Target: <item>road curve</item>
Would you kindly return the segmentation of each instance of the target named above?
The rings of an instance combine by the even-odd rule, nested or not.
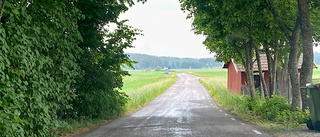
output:
[[[95,130],[80,136],[87,137],[165,137],[163,136],[172,137],[179,137],[183,136],[198,137],[255,137],[269,137],[273,135],[262,128],[245,122],[230,114],[224,110],[218,107],[207,91],[198,81],[198,77],[188,74],[177,74],[178,78],[178,81],[162,94],[151,102],[145,107],[133,114],[129,116],[118,119],[108,124],[102,126]]]

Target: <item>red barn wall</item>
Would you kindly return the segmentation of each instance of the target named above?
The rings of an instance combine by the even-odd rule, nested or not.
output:
[[[241,94],[241,72],[236,72],[236,70],[234,64],[231,62],[230,61],[228,68],[228,90],[231,91],[235,93]]]
[[[247,76],[245,72],[241,72],[241,85],[248,85],[248,83]]]

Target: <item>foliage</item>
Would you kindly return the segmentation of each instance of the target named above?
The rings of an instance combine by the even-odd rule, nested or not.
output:
[[[153,70],[158,71],[160,71],[162,68],[158,66]]]
[[[298,127],[307,120],[310,119],[310,115],[309,111],[304,112],[299,109],[296,111],[291,111],[290,106],[285,98],[280,96],[274,96],[273,98],[267,99],[260,98],[259,96],[255,96],[253,99],[247,95],[243,95],[235,94],[231,92],[226,89],[227,84],[226,79],[226,75],[222,76],[218,70],[212,70],[211,69],[212,73],[208,75],[201,74],[201,70],[193,71],[194,74],[198,74],[200,77],[199,81],[207,88],[209,92],[217,102],[221,106],[231,112],[245,119],[265,127],[272,129],[292,129]],[[202,71],[206,72],[209,70],[204,70]],[[216,74],[213,72],[218,72]]]
[[[274,27],[276,23],[271,14],[267,10],[266,4],[262,1],[247,0],[233,1],[222,1],[208,0],[210,1],[203,0],[199,1],[195,0],[180,0],[182,8],[182,10],[189,11],[188,18],[193,18],[193,30],[198,34],[202,34],[206,36],[206,40],[202,43],[212,52],[216,53],[217,60],[227,62],[233,59],[235,62],[240,63],[245,67],[250,95],[253,99],[255,93],[253,75],[253,50],[259,47],[260,44],[270,40],[278,36],[279,29],[278,27]]]
[[[74,97],[74,88],[70,86],[75,83],[73,78],[78,75],[79,67],[76,61],[81,50],[76,45],[82,40],[75,23],[81,16],[78,9],[77,10],[71,0],[63,0],[59,1],[51,0],[46,1],[5,1],[4,6],[0,27],[1,42],[0,55],[0,72],[1,78],[0,85],[0,131],[2,136],[47,136],[52,128],[56,128],[60,123],[56,116],[63,110],[71,107],[68,102]]]
[[[128,55],[124,54],[124,49],[132,47],[132,41],[135,40],[135,36],[139,34],[138,30],[124,24],[127,21],[116,21],[120,13],[126,11],[128,8],[126,4],[133,5],[132,1],[121,1],[113,0],[109,1],[101,0],[96,1],[86,0],[79,0],[76,5],[84,16],[84,20],[79,20],[77,24],[83,40],[78,46],[84,51],[78,61],[82,71],[77,79],[76,90],[76,99],[72,102],[73,107],[65,117],[82,118],[80,117],[108,119],[118,116],[122,113],[124,106],[128,99],[127,95],[118,91],[123,85],[122,76],[128,75],[128,72],[121,69],[123,63],[131,67],[132,67],[131,62]],[[110,23],[117,23],[117,29],[112,32],[103,27]]]
[[[276,95],[275,94],[272,98],[266,99],[263,101],[262,105],[257,107],[254,111],[259,114],[260,114],[263,119],[270,120],[275,120],[275,119],[279,113],[285,112],[290,110],[290,106],[287,102],[287,100],[283,97]]]
[[[131,113],[131,112],[136,110],[145,105],[167,89],[170,85],[174,84],[177,79],[176,75],[173,72],[167,79],[163,73],[154,71],[130,71],[130,76],[125,76],[123,81],[124,85],[121,91],[119,92],[124,92],[128,95],[130,99],[126,105],[125,104],[125,108],[124,113]],[[96,124],[100,125],[107,122],[105,120],[97,119],[93,119],[85,117],[82,117],[78,119],[67,119],[67,123],[71,124],[68,126],[66,125],[60,128],[59,129],[58,133],[61,134],[65,134],[86,127],[91,127]]]
[[[117,91],[122,88],[122,76],[129,74],[121,69],[121,65],[124,64],[131,66],[131,62],[127,55],[124,54],[123,49],[130,48],[133,40],[138,31],[129,26],[125,25],[125,21],[117,21],[118,15],[128,9],[133,3],[133,0],[120,0],[122,1],[110,0],[106,1],[102,0],[97,1],[83,0],[51,0],[43,1],[21,0],[16,1],[12,0],[0,0],[0,22],[0,33],[1,37],[0,60],[0,130],[1,136],[49,136],[54,134],[58,127],[67,125],[61,120],[70,118],[81,119],[80,117],[99,118],[110,118],[119,115],[122,111],[127,99],[126,95]],[[116,23],[118,27],[113,33],[107,30],[103,27],[111,22]]]

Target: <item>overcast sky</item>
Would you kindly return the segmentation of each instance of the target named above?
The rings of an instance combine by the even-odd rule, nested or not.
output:
[[[151,55],[161,56],[180,57],[203,58],[213,57],[213,54],[210,54],[210,51],[206,49],[202,43],[205,38],[200,35],[195,35],[191,30],[191,26],[192,20],[186,19],[187,14],[180,10],[180,5],[178,0],[148,0],[145,4],[137,3],[132,7],[125,13],[120,16],[120,20],[126,19],[130,20],[125,24],[127,24],[136,28],[143,30],[144,36],[138,36],[136,41],[132,45],[136,47],[124,51],[130,53],[139,53]]]
[[[120,16],[120,20],[127,19],[129,20],[127,24],[136,28],[143,30],[144,36],[138,36],[136,41],[132,45],[136,47],[125,50],[126,53],[139,53],[158,56],[183,57],[200,58],[204,58],[213,57],[213,54],[210,53],[202,43],[205,39],[204,36],[199,35],[195,35],[191,30],[191,26],[192,20],[186,18],[187,14],[180,10],[180,4],[178,0],[148,0],[145,4],[137,3],[132,7],[125,13]],[[320,52],[320,47],[314,50]]]

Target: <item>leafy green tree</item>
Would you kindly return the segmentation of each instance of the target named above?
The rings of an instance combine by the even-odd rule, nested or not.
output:
[[[213,0],[205,1],[185,0],[181,0],[182,5],[182,9],[190,11],[188,18],[193,18],[193,30],[195,30],[197,34],[203,34],[207,36],[204,44],[213,52],[217,53],[217,59],[221,61],[230,61],[232,57],[237,62],[239,62],[245,66],[250,94],[253,98],[255,89],[254,90],[253,71],[253,58],[254,52],[252,51],[266,39],[258,39],[258,36],[271,24],[274,24],[272,19],[263,18],[266,14],[266,5],[260,1],[225,1]]]
[[[312,78],[313,60],[312,36],[318,37],[319,32],[319,28],[316,24],[311,25],[310,19],[314,23],[320,22],[316,16],[320,14],[316,9],[320,8],[316,5],[320,4],[316,1],[296,0],[298,1],[293,0],[284,2],[276,0],[265,0],[270,10],[274,17],[277,21],[278,25],[286,37],[290,46],[289,63],[289,72],[291,80],[293,98],[292,105],[292,109],[296,110],[295,109],[300,106],[302,101],[302,110],[305,110],[307,106],[306,97],[306,91],[304,90],[300,92],[300,84],[304,85],[311,82]],[[303,66],[302,64],[300,79],[299,79],[297,63],[298,52],[300,32],[302,37],[303,57]],[[312,33],[312,29],[316,30],[315,33]],[[309,11],[311,8],[311,16]]]
[[[305,85],[312,82],[313,66],[313,61],[314,63],[313,56],[313,44],[312,29],[310,21],[310,18],[309,5],[307,1],[308,0],[297,0],[298,2],[299,15],[301,27],[302,46],[303,48],[303,61],[301,69],[300,78],[300,85]],[[303,112],[308,107],[307,102],[307,91],[303,89],[304,90],[301,90],[302,108]]]
[[[71,107],[69,102],[74,96],[74,89],[71,85],[75,84],[74,78],[79,74],[80,67],[76,62],[82,50],[77,46],[82,39],[78,30],[76,23],[81,16],[80,12],[75,6],[73,0],[64,0],[58,1],[54,0],[40,1],[20,0],[22,1],[6,0],[0,0],[1,12],[0,16],[1,20],[0,29],[1,40],[0,57],[0,117],[0,130],[1,136],[48,136],[53,129],[60,125],[57,115],[62,111]]]
[[[124,93],[120,93],[117,89],[121,89],[122,85],[122,76],[129,75],[127,71],[122,70],[122,64],[132,67],[132,65],[128,55],[124,54],[123,49],[130,48],[133,40],[135,39],[134,36],[138,34],[138,30],[124,24],[126,21],[118,21],[117,19],[120,14],[128,9],[134,2],[130,0],[121,1],[113,0],[107,0],[109,1],[101,0],[94,1],[88,0],[78,0],[75,4],[84,16],[84,19],[80,19],[77,23],[80,33],[84,40],[78,45],[83,51],[78,61],[82,71],[77,79],[76,90],[76,99],[72,102],[74,109],[70,112],[71,116],[75,116],[78,118],[84,117],[93,118],[102,118],[106,119],[115,117],[121,114],[123,106],[127,102],[128,98]],[[104,27],[110,23],[116,23],[118,27],[113,33]]]

